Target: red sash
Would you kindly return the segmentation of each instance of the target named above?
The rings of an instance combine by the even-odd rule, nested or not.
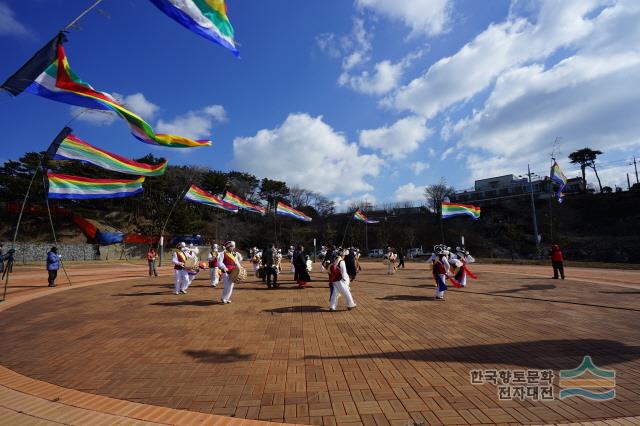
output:
[[[225,251],[224,254],[223,262],[227,270],[231,270],[237,267],[235,257],[232,256],[229,252]]]

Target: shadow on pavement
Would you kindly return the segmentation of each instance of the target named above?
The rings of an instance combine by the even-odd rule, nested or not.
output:
[[[158,302],[152,303],[149,305],[162,306],[208,306],[219,305],[217,304],[223,305],[223,303],[219,301],[209,300],[180,300],[182,301],[168,302]]]
[[[408,295],[391,295],[380,298],[377,298],[377,300],[398,301],[433,301],[434,297],[430,296]]]
[[[304,306],[297,306],[283,307],[271,309],[264,310],[261,312],[282,313],[307,312],[321,312],[326,311],[319,306],[312,306],[306,305],[308,306],[302,305]]]
[[[248,360],[253,356],[250,354],[241,354],[238,348],[233,348],[226,351],[195,350],[185,350],[183,353],[200,362],[211,363],[224,363]]]
[[[529,284],[527,285],[523,285],[519,288],[489,292],[487,294],[502,294],[515,293],[527,291],[532,291],[549,290],[557,288],[552,284]]]
[[[590,339],[579,339],[573,340],[564,339],[560,340],[549,340],[449,347],[406,351],[373,353],[357,355],[328,357],[316,356],[307,356],[306,359],[366,359],[377,358],[411,360],[431,362],[452,362],[478,364],[503,364],[542,369],[571,369],[577,367],[584,356],[590,355],[597,366],[608,365],[628,361],[637,360],[640,356],[640,346],[628,346],[624,343],[610,340]]]
[[[165,290],[167,291],[153,292],[129,293],[123,293],[113,294],[110,296],[115,297],[137,297],[144,296],[163,295],[167,295],[173,293],[169,290]]]
[[[599,293],[608,294],[640,294],[640,291],[599,291]]]

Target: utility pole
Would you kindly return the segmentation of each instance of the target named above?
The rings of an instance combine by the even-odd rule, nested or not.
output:
[[[532,212],[533,222],[534,240],[536,248],[536,256],[539,256],[540,250],[540,243],[538,235],[538,231],[536,214],[534,197],[532,181],[530,167],[528,163],[528,175],[530,194]]]
[[[628,189],[630,192],[631,188],[630,181],[629,173],[627,173],[626,175],[627,177]]]
[[[640,181],[638,179],[638,173],[637,164],[635,156],[634,156],[633,160],[635,171],[636,179],[636,183],[640,183]]]

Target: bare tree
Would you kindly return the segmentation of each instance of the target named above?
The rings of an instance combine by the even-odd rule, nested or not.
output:
[[[445,198],[453,194],[456,190],[452,187],[447,185],[446,179],[442,178],[438,184],[428,185],[425,189],[424,193],[426,200],[428,208],[434,213],[439,216],[441,213],[441,205]]]

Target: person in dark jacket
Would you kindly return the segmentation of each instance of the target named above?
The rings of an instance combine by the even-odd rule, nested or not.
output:
[[[306,258],[304,252],[304,248],[301,244],[294,253],[293,264],[295,269],[296,275],[296,280],[298,284],[299,288],[305,288],[308,282],[311,281],[306,265]]]
[[[558,275],[560,274],[561,279],[565,280],[564,269],[564,259],[563,254],[558,244],[553,244],[551,247],[551,251],[550,256],[554,273],[553,279],[558,279]]]
[[[60,267],[60,260],[61,256],[57,254],[57,249],[54,245],[47,254],[47,259],[46,259],[48,275],[48,287],[55,287],[55,280],[57,277],[57,273]]]
[[[266,282],[268,288],[276,288],[279,286],[277,280],[278,273],[277,268],[277,251],[274,243],[271,246],[263,251],[262,260]]]
[[[398,270],[401,266],[404,270],[405,266],[404,259],[405,258],[404,253],[404,249],[402,248],[401,247],[398,251]]]

